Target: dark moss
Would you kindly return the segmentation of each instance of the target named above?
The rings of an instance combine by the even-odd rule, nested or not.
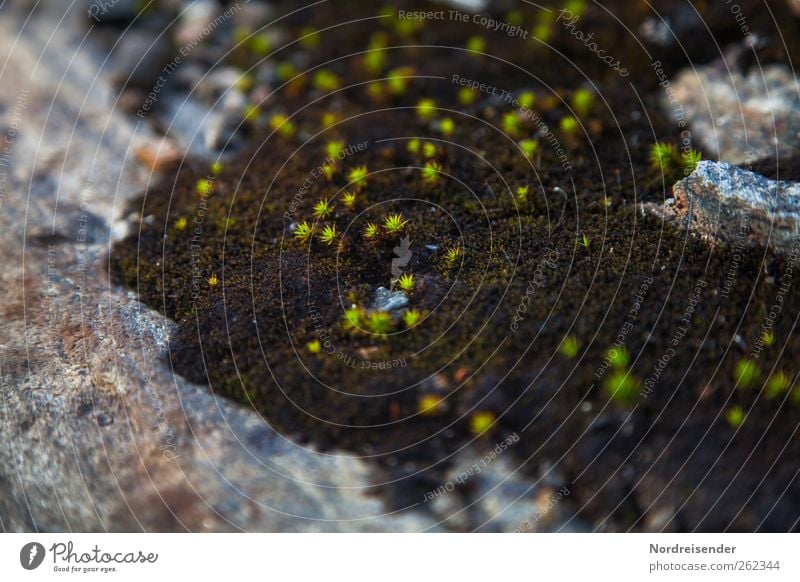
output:
[[[284,87],[263,106],[263,119],[252,130],[251,146],[224,166],[201,218],[195,183],[209,172],[196,162],[142,200],[140,232],[115,247],[111,260],[115,278],[180,324],[169,348],[174,368],[189,379],[256,408],[277,428],[299,441],[365,453],[396,476],[427,469],[387,495],[398,507],[419,501],[446,465],[446,457],[471,439],[470,411],[493,411],[499,422],[485,443],[516,431],[522,438],[513,453],[532,476],[553,462],[571,483],[580,515],[607,529],[641,527],[656,500],[675,510],[671,528],[796,529],[800,492],[794,480],[798,408],[780,398],[767,400],[758,389],[735,389],[735,366],[752,351],[783,277],[785,260],[758,249],[714,248],[643,211],[641,203],[663,201],[678,174],[663,176],[649,167],[649,146],[657,140],[679,144],[679,131],[658,108],[661,92],[650,61],[660,59],[668,76],[686,64],[710,61],[717,53],[715,42],[735,42],[738,25],[718,3],[695,2],[704,22],[702,29],[676,2],[660,3],[661,13],[686,19],[678,34],[685,45],[644,46],[631,34],[648,15],[644,2],[619,1],[589,8],[580,25],[632,72],[625,80],[555,24],[552,51],[532,40],[510,39],[473,25],[448,21],[429,23],[410,38],[400,38],[389,23],[348,21],[376,12],[371,3],[341,2],[292,15],[283,25],[295,36],[303,28],[349,23],[321,34],[318,49],[285,48],[275,59],[292,60],[300,54],[340,76],[345,90],[325,97],[310,86],[310,74]],[[391,211],[407,216],[412,256],[404,270],[416,276],[411,306],[430,314],[420,326],[384,338],[348,331],[342,325],[344,310],[354,304],[368,308],[377,285],[389,286],[397,235],[368,243],[360,234],[367,221],[379,222]],[[535,108],[566,150],[566,163],[544,138],[532,166],[514,145],[538,128],[524,119],[513,141],[499,131],[502,115],[512,107],[482,93],[470,107],[460,105],[453,73],[510,91],[533,90],[538,98]],[[355,211],[345,210],[337,197],[333,221],[347,236],[347,247],[301,244],[291,236],[290,224],[309,219],[316,200],[341,195],[348,169],[364,164],[371,173]],[[452,140],[465,148],[440,143],[436,160],[449,176],[431,185],[417,168],[427,160],[406,150],[409,138],[438,138],[434,124],[420,121],[413,108],[422,97],[432,97],[456,123]],[[386,71],[409,66],[420,78],[411,81],[403,94],[370,94],[360,56],[375,29],[387,33],[387,45],[424,44],[386,50]],[[764,378],[774,368],[795,377],[797,292],[790,292],[774,327],[775,343],[756,360]],[[622,331],[631,357],[627,370],[643,392],[632,406],[609,400],[606,353]],[[325,144],[332,139],[369,146],[342,162],[332,182],[320,176],[292,212],[297,191],[326,157]],[[597,89],[598,101],[576,137],[557,130],[572,91],[591,82]],[[267,121],[274,111],[294,112],[295,136],[268,136]],[[774,34],[775,26],[757,1],[741,1],[753,29]],[[447,398],[441,415],[417,415],[420,396],[433,393]],[[488,58],[453,50],[477,33],[486,38]],[[738,433],[724,422],[724,411],[736,403],[750,413]],[[794,54],[797,37],[793,21],[776,5],[785,40]],[[572,360],[557,351],[564,337],[575,335],[581,354]],[[448,267],[444,251],[458,244],[464,249],[463,263]],[[336,112],[342,122],[324,131],[319,121],[325,112]],[[318,338],[336,351],[311,354],[305,345]],[[764,59],[787,60],[775,42],[764,50]],[[531,188],[526,202],[515,201],[513,193],[523,183]],[[533,28],[539,13],[522,6],[527,29]],[[390,362],[384,369],[360,369],[361,362]],[[647,286],[640,309],[635,307],[644,281]],[[174,225],[182,216],[188,224],[183,231]],[[690,324],[680,322],[691,305]],[[778,499],[780,515],[769,503]]]

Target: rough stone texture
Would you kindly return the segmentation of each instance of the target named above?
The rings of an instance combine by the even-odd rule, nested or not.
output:
[[[675,184],[673,188],[674,198],[667,201],[666,211],[703,236],[733,243],[739,240],[753,245],[770,246],[779,252],[788,253],[796,252],[800,239],[800,183],[772,180],[760,175],[726,163],[702,161],[691,175]]]
[[[677,121],[684,120],[688,122],[693,140],[700,145],[709,157],[734,164],[748,164],[762,159],[788,156],[800,150],[800,90],[796,79],[788,68],[782,65],[768,65],[743,75],[730,63],[734,57],[729,57],[726,62],[720,62],[694,69],[687,69],[677,75],[671,85],[674,94],[665,91],[664,106]]]
[[[13,144],[8,163],[0,165],[0,254],[4,257],[0,280],[0,442],[0,529],[7,531],[163,531],[182,530],[351,531],[436,529],[433,521],[419,511],[390,516],[369,487],[377,479],[360,460],[341,454],[322,454],[298,446],[277,434],[255,413],[220,399],[172,374],[165,362],[170,323],[136,301],[133,295],[110,285],[107,276],[108,243],[126,232],[129,224],[122,209],[156,177],[134,152],[161,140],[148,123],[138,123],[116,111],[114,85],[89,45],[82,43],[83,28],[72,20],[86,13],[71,14],[57,28],[47,11],[59,18],[66,6],[53,3],[23,26],[24,15],[5,14],[0,21],[0,57],[4,64],[0,86],[1,130]]]

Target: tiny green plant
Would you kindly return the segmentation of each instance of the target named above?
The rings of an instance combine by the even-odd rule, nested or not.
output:
[[[269,38],[264,34],[257,34],[250,37],[249,42],[249,49],[251,53],[257,56],[264,56],[268,54],[271,48]]]
[[[445,260],[447,264],[451,266],[457,262],[462,257],[463,253],[462,249],[460,245],[455,245],[457,246],[452,247],[445,252]]]
[[[288,138],[293,136],[296,130],[294,125],[285,114],[278,113],[273,115],[270,119],[269,124],[271,129]]]
[[[441,413],[444,409],[444,404],[442,400],[438,395],[432,394],[425,394],[420,397],[418,403],[418,412],[423,415],[433,416]]]
[[[537,153],[539,149],[539,143],[532,139],[525,139],[521,141],[520,140],[519,145],[523,153],[526,157],[530,159],[534,157]]]
[[[351,169],[348,175],[348,179],[356,190],[359,190],[365,186],[367,182],[368,171],[366,166],[359,166]]]
[[[407,273],[400,276],[397,282],[399,288],[407,293],[413,291],[415,283],[413,274]]]
[[[181,217],[176,220],[174,224],[174,228],[179,231],[184,231],[188,224],[188,221],[186,217]]]
[[[517,187],[516,192],[516,198],[521,202],[523,202],[527,199],[529,191],[529,185],[525,185]]]
[[[422,98],[418,103],[416,107],[417,114],[420,119],[427,121],[433,118],[435,114],[436,108],[435,102],[429,98]]]
[[[431,183],[435,183],[439,181],[442,170],[441,165],[436,162],[426,162],[426,163],[422,171],[424,181]]]
[[[321,69],[316,71],[313,77],[313,86],[321,91],[330,92],[337,90],[340,86],[340,80],[337,75],[326,69]]]
[[[697,166],[702,159],[702,154],[694,149],[690,149],[682,153],[681,158],[682,165],[685,175],[688,175],[695,171]]]
[[[469,422],[470,432],[476,436],[481,436],[487,433],[492,427],[495,421],[495,416],[492,412],[486,411],[479,411],[472,414]]]
[[[393,322],[391,315],[382,311],[375,311],[370,313],[367,320],[367,327],[370,332],[377,335],[385,335],[391,331]]]
[[[575,136],[578,132],[580,125],[577,119],[573,116],[566,116],[560,120],[560,128],[563,133],[568,136]]]
[[[342,324],[345,329],[352,331],[360,329],[362,321],[364,315],[361,309],[353,307],[345,311]]]
[[[196,184],[196,190],[199,194],[204,195],[210,195],[213,190],[213,181],[206,179],[199,179]]]
[[[773,399],[787,392],[791,385],[791,381],[785,373],[781,372],[776,372],[769,377],[766,386],[766,397],[769,399]]]
[[[300,36],[299,41],[302,47],[309,50],[315,49],[320,44],[320,34],[315,28],[308,26],[310,27],[304,27],[300,32]]]
[[[405,219],[401,213],[397,213],[393,214],[389,214],[384,221],[383,226],[387,233],[393,234],[397,233],[403,230],[403,229],[409,221]]]
[[[283,61],[276,66],[275,73],[278,79],[279,80],[284,82],[296,76],[297,72],[293,64],[287,61]]]
[[[427,141],[422,144],[422,150],[424,158],[432,158],[436,156],[438,152],[435,144]]]
[[[571,101],[573,108],[579,116],[584,117],[589,114],[594,104],[595,96],[591,90],[584,88],[580,88],[573,93]]]
[[[760,371],[756,363],[749,359],[740,359],[737,363],[735,368],[734,377],[739,387],[744,388],[749,388],[755,383],[760,375]]]
[[[502,126],[504,131],[509,134],[516,134],[519,130],[519,118],[515,112],[511,111],[512,112],[506,112],[502,117]]]
[[[441,120],[439,127],[439,129],[443,135],[447,137],[451,136],[454,131],[455,127],[455,123],[452,119],[448,117]]]
[[[422,313],[418,310],[413,309],[406,312],[403,316],[403,321],[406,327],[410,329],[414,327],[421,321],[422,317]]]
[[[420,150],[421,144],[420,140],[418,138],[414,138],[409,140],[406,147],[408,152],[414,154],[418,154]]]
[[[618,347],[614,347],[608,350],[607,357],[611,365],[618,370],[624,370],[628,365],[630,360],[630,356],[627,350],[623,345]]]
[[[319,236],[319,240],[325,244],[330,245],[336,240],[337,236],[337,230],[335,225],[326,225],[321,232]]]
[[[243,118],[246,123],[251,124],[256,123],[259,119],[261,115],[261,109],[258,105],[254,104],[249,104],[245,106],[243,113]]]
[[[669,170],[676,155],[675,147],[671,144],[661,142],[657,142],[651,146],[650,153],[650,162],[652,167],[656,169]]]
[[[214,287],[218,286],[219,280],[216,274],[212,274],[208,279],[208,283],[210,287],[214,288]]]
[[[307,348],[310,353],[315,354],[319,354],[321,350],[321,342],[317,339],[318,340],[313,340],[307,343]]]
[[[633,404],[636,400],[639,394],[639,385],[637,381],[629,372],[622,370],[617,370],[608,376],[604,384],[605,391],[612,401],[625,405]]]
[[[744,411],[741,406],[733,406],[727,410],[725,414],[725,418],[730,427],[735,428],[739,428],[743,424],[745,417]]]
[[[457,98],[459,103],[464,106],[468,106],[473,104],[477,98],[477,94],[476,91],[468,87],[464,87],[459,90]]]
[[[294,237],[302,242],[304,242],[310,239],[313,233],[313,228],[308,222],[304,221],[296,225],[294,232]]]
[[[530,109],[535,105],[536,98],[534,93],[531,91],[525,91],[520,94],[518,101],[521,108]]]
[[[313,216],[318,219],[324,219],[328,217],[333,211],[334,207],[327,198],[324,198],[315,203],[313,210]]]
[[[589,237],[585,234],[583,234],[580,240],[580,244],[583,248],[588,249],[589,249],[591,243]]]
[[[763,344],[767,347],[771,347],[775,342],[775,337],[773,331],[769,330],[762,333],[761,339]]]
[[[380,232],[378,225],[372,222],[368,222],[363,231],[363,235],[364,239],[369,240],[369,241],[374,240],[379,236]]]
[[[570,335],[563,340],[559,350],[561,354],[570,359],[574,358],[578,355],[580,346],[577,339],[574,335]]]
[[[408,67],[400,67],[387,72],[387,82],[390,92],[396,95],[401,95],[406,92],[408,83],[408,77],[412,76],[414,72],[412,68]]]
[[[223,165],[220,161],[216,161],[211,164],[210,170],[212,174],[212,175],[217,176],[221,173],[223,169]]]
[[[343,150],[345,146],[343,142],[338,140],[331,140],[325,145],[327,157],[334,160],[338,157],[339,153]]]
[[[355,207],[356,203],[356,194],[348,191],[344,191],[342,198],[342,202],[345,207],[351,210]]]
[[[476,35],[469,38],[466,45],[467,50],[477,53],[482,53],[486,51],[486,45],[485,40],[480,36]]]

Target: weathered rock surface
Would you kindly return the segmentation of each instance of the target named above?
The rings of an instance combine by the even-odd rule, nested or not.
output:
[[[81,45],[82,27],[72,19],[85,19],[85,13],[69,14],[58,27],[46,15],[67,8],[52,4],[26,23],[8,12],[0,22],[0,57],[5,63],[0,84],[1,126],[12,151],[0,169],[0,253],[3,257],[0,286],[0,442],[0,528],[6,531],[129,531],[214,530],[323,531],[423,530],[436,525],[420,511],[391,516],[370,488],[376,477],[361,460],[341,454],[322,454],[296,445],[270,429],[256,413],[220,399],[174,375],[165,362],[170,323],[140,304],[133,295],[110,285],[107,275],[108,244],[128,229],[124,208],[156,178],[133,151],[161,140],[152,127],[117,111],[111,75],[104,75],[89,45]]]
[[[694,69],[687,69],[678,75],[671,84],[672,92],[665,92],[664,106],[676,120],[688,122],[692,138],[712,158],[735,164],[748,164],[762,159],[786,157],[800,151],[800,86],[792,73],[785,65],[768,65],[745,74],[736,71],[732,64],[720,62]]]
[[[673,188],[674,198],[667,201],[666,211],[703,236],[729,242],[741,241],[752,245],[769,246],[782,253],[796,253],[800,242],[800,183],[772,180],[760,175],[726,163],[702,161],[691,175],[675,184]]]

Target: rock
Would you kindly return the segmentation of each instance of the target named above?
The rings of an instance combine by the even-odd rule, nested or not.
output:
[[[409,302],[409,299],[405,292],[399,290],[391,291],[383,287],[377,287],[372,308],[381,311],[392,311],[401,309],[407,306]]]
[[[791,9],[795,15],[800,16],[800,0],[787,0],[788,3]]]
[[[723,63],[715,63],[694,70],[687,69],[678,74],[672,84],[674,102],[670,102],[670,91],[664,93],[664,106],[677,121],[687,121],[691,131],[691,136],[710,157],[734,164],[749,164],[762,159],[787,157],[800,150],[800,86],[790,70],[784,65],[773,64],[764,66],[763,70],[753,69],[746,76]]]
[[[691,229],[708,238],[722,240],[733,244],[739,240],[758,246],[769,246],[782,253],[797,252],[800,239],[800,183],[772,180],[760,175],[726,163],[702,161],[691,175],[675,184],[673,188],[674,199],[667,200],[666,213],[677,218]]]

